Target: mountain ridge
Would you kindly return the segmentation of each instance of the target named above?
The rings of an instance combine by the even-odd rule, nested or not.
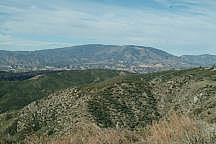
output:
[[[216,55],[190,55],[176,56],[162,50],[150,47],[131,45],[121,45],[123,46],[115,45],[89,44],[87,45],[82,45],[62,48],[41,50],[31,51],[0,51],[0,70],[15,71],[27,71],[50,70],[65,70],[88,69],[107,69],[122,70],[126,71],[142,73],[153,72],[172,69],[183,69],[197,67],[201,66],[206,67],[215,65],[216,61]]]
[[[92,69],[96,68],[111,69],[123,70],[142,73],[158,71],[172,69],[178,69],[195,67],[202,66],[209,66],[213,65],[216,58],[216,56],[207,57],[203,58],[204,62],[200,62],[199,58],[204,56],[193,56],[196,57],[192,62],[191,56],[181,56],[179,57],[158,49],[150,47],[131,45],[125,45],[121,46],[115,45],[89,44],[87,45],[82,45],[62,48],[42,50],[30,51],[0,51],[0,69],[8,69],[24,71],[38,70],[63,69]]]

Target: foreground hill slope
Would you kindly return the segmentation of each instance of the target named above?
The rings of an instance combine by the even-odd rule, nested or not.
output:
[[[79,125],[94,125],[101,128],[124,129],[135,131],[142,129],[152,124],[152,122],[157,121],[167,116],[169,113],[174,111],[185,115],[189,115],[200,121],[214,125],[216,124],[216,69],[195,68],[197,69],[174,71],[168,71],[159,73],[155,73],[143,75],[133,74],[121,74],[107,80],[80,86],[73,86],[49,95],[48,97],[35,101],[21,110],[13,113],[5,113],[0,116],[1,120],[6,120],[4,129],[1,130],[3,134],[8,132],[12,139],[21,140],[34,136],[34,135],[41,136],[45,135],[50,138],[58,137],[66,135],[70,135],[76,132]],[[216,130],[212,127],[214,132],[216,132]]]

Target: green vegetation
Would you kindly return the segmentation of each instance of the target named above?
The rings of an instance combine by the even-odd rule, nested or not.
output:
[[[22,108],[28,104],[34,101],[42,98],[56,91],[66,88],[75,86],[79,86],[97,82],[112,78],[112,77],[117,76],[120,72],[108,70],[92,70],[80,71],[76,70],[78,71],[68,71],[44,73],[40,73],[40,75],[37,75],[28,79],[23,80],[11,81],[0,81],[0,113],[8,111],[15,110]],[[16,74],[11,74],[14,75]]]
[[[153,120],[157,120],[159,118],[159,114],[156,106],[157,104],[155,97],[153,96],[147,83],[141,81],[123,80],[123,81],[111,83],[98,91],[95,92],[93,98],[89,101],[88,108],[90,112],[94,117],[99,125],[103,127],[116,127],[121,128],[126,127],[132,129],[137,128],[144,127],[148,124],[150,124]]]
[[[158,143],[162,142],[165,144],[167,140],[171,143],[205,143],[210,144],[215,141],[216,125],[216,72],[214,68],[197,68],[186,70],[172,70],[163,72],[147,74],[132,74],[118,71],[98,70],[72,71],[59,72],[36,76],[22,81],[2,81],[5,85],[14,84],[17,88],[19,83],[25,83],[26,87],[23,86],[23,91],[18,90],[19,94],[29,92],[27,96],[31,96],[39,91],[41,97],[31,101],[27,102],[27,106],[22,105],[23,109],[18,109],[7,105],[8,110],[17,110],[13,112],[6,111],[0,115],[0,139],[3,139],[2,143],[12,143],[21,142],[30,143],[34,140],[36,144],[44,141],[53,143],[61,139],[69,144],[72,138],[77,143],[82,140],[76,137],[84,137],[81,143],[91,143],[93,137],[100,143],[109,143],[108,140],[113,140],[113,143],[133,143],[137,142],[144,143]],[[13,98],[14,95],[7,95],[14,91],[14,87],[9,87],[7,94],[3,91],[6,87],[0,91],[0,93]],[[17,100],[16,104],[19,104],[19,100]],[[21,98],[20,102],[23,102]]]

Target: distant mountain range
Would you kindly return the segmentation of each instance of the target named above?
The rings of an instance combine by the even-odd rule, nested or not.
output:
[[[211,66],[216,64],[216,55],[203,55],[195,56],[187,55],[178,57],[158,49],[153,48],[149,47],[130,45],[121,46],[113,45],[107,45],[91,44],[89,45],[83,45],[64,48],[34,51],[0,51],[0,70],[28,71],[31,70],[41,70],[72,69],[85,69],[98,68],[113,69],[130,71],[137,72],[148,72],[164,70],[171,69],[178,69],[194,67],[201,66]]]

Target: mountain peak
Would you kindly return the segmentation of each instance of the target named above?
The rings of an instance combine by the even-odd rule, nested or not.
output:
[[[195,58],[195,56],[187,56],[178,57],[161,50],[155,48],[142,46],[132,45],[125,45],[121,46],[115,45],[89,44],[85,45],[82,45],[63,48],[55,49],[51,49],[36,51],[24,51],[20,52],[18,51],[14,52],[10,51],[0,51],[0,70],[8,70],[9,66],[13,70],[21,69],[23,71],[34,70],[38,70],[61,69],[89,69],[93,68],[112,69],[119,69],[128,71],[139,72],[143,73],[156,71],[165,70],[176,68],[186,68],[200,66],[207,66],[212,65],[213,61],[215,61],[215,56],[206,55],[202,56],[196,56],[201,58],[205,62],[200,62],[199,58]],[[163,67],[157,67],[158,64]],[[193,60],[190,59],[193,58]],[[145,65],[145,67],[142,66]]]

